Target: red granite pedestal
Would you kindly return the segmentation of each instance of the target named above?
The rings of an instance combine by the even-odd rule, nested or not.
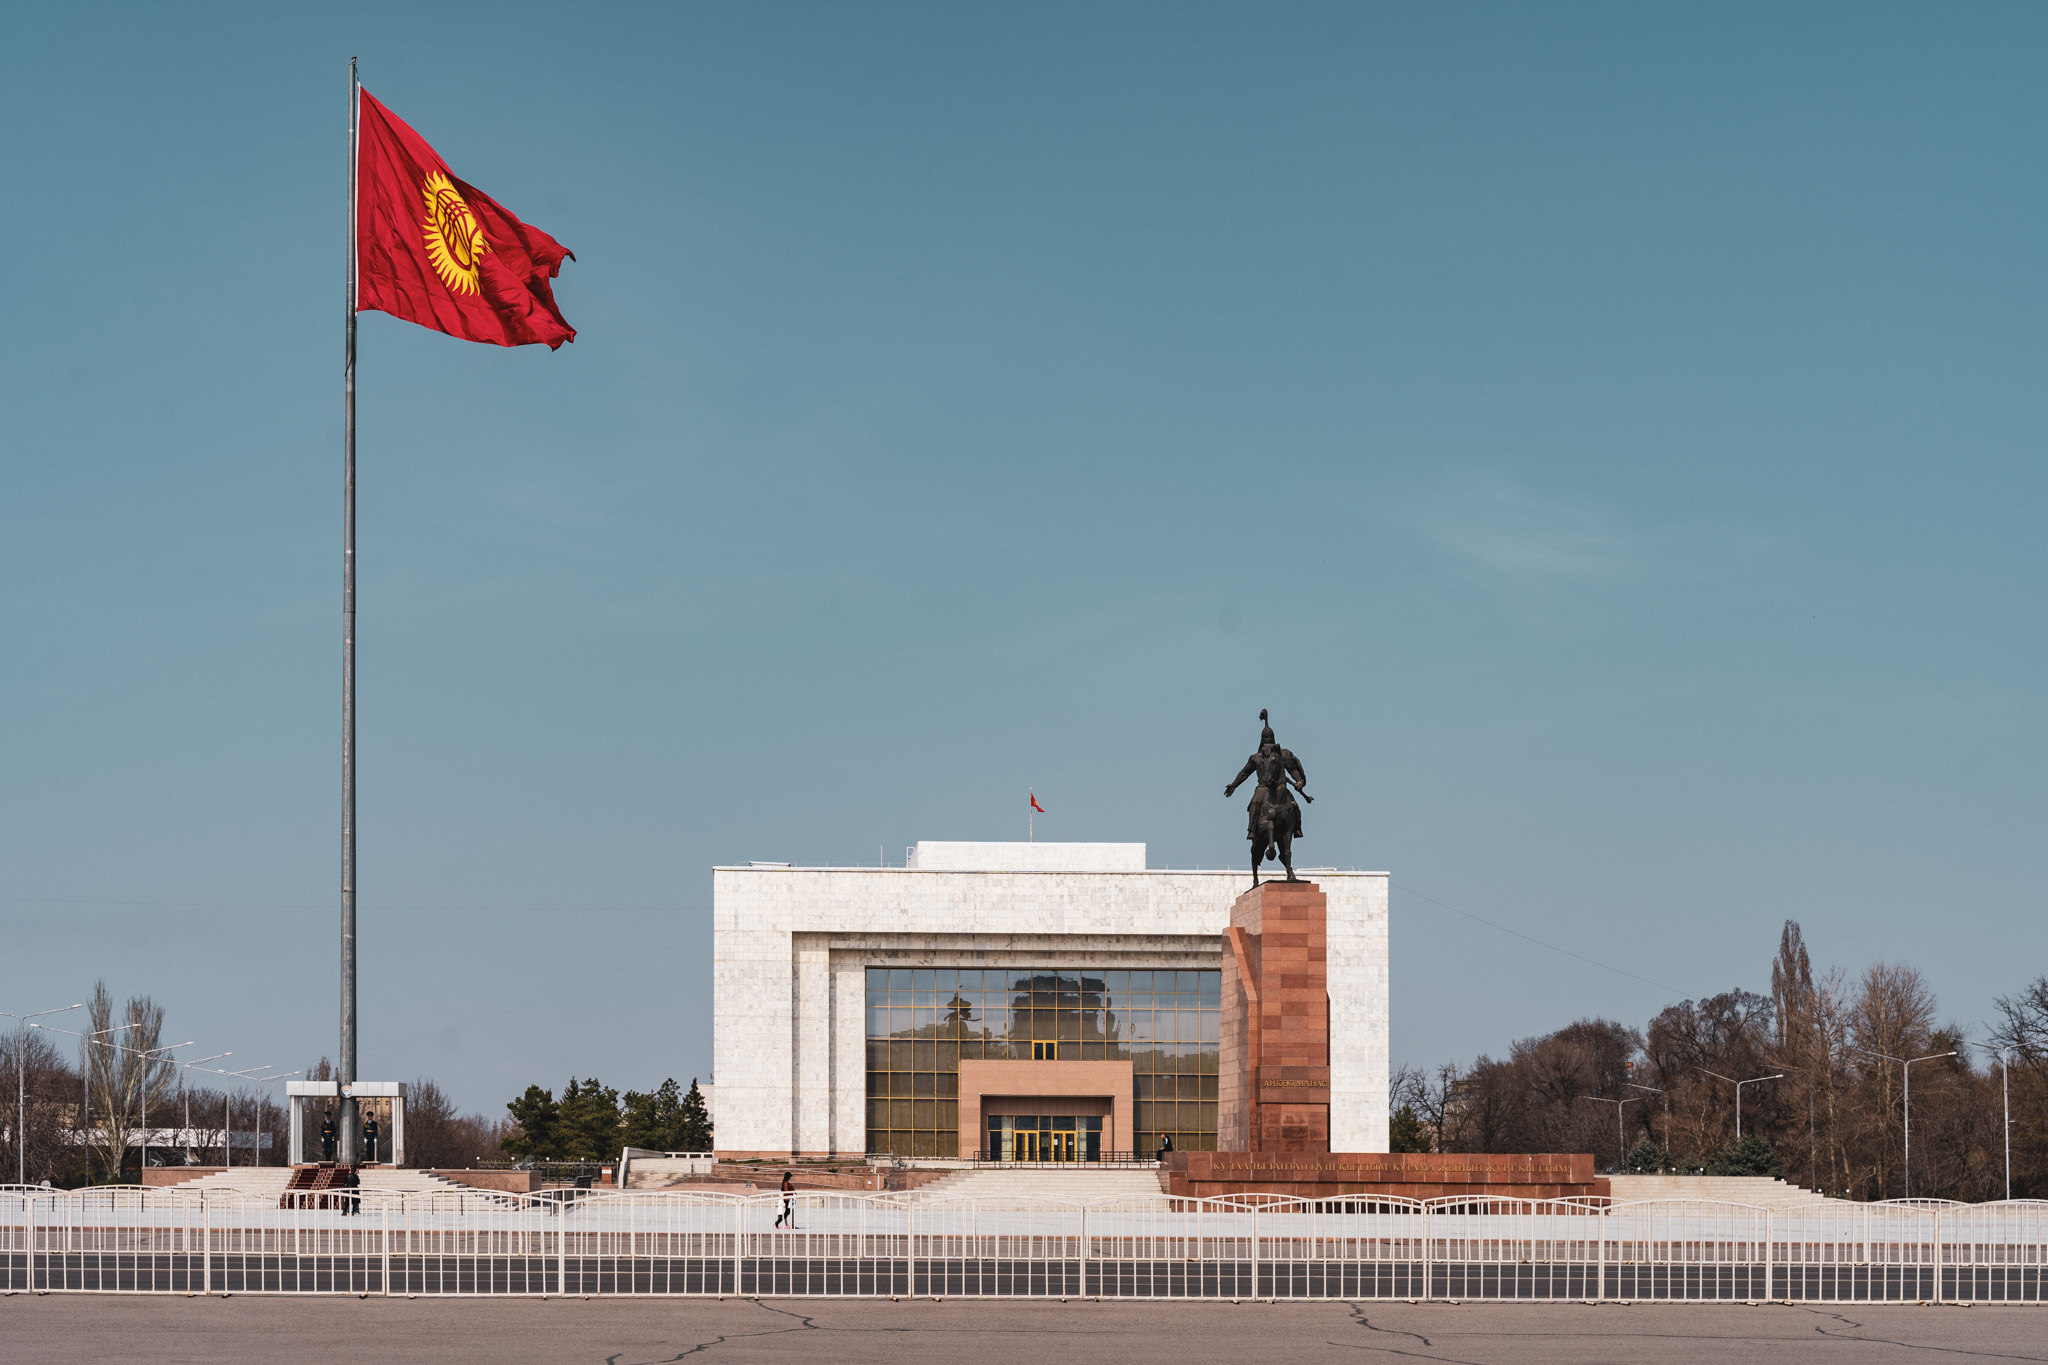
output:
[[[1308,1153],[1329,1151],[1329,1009],[1327,987],[1327,899],[1315,883],[1266,882],[1246,892],[1234,902],[1224,940],[1220,1025],[1218,1147],[1223,1150],[1266,1153]]]
[[[1609,1194],[1588,1154],[1371,1154],[1330,1152],[1330,1015],[1327,985],[1327,899],[1314,882],[1264,882],[1235,901],[1223,940],[1217,1152],[1175,1152],[1166,1162],[1171,1193],[1191,1197],[1260,1193],[1310,1198],[1379,1194],[1421,1199],[1454,1196],[1548,1199]]]

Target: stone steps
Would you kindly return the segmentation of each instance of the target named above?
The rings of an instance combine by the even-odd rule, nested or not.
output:
[[[293,1167],[249,1167],[220,1172],[169,1188],[181,1191],[233,1191],[275,1198],[285,1192]],[[360,1190],[365,1193],[408,1194],[459,1191],[469,1188],[417,1170],[387,1167],[368,1167],[360,1170]]]
[[[1044,1169],[995,1168],[959,1171],[915,1190],[916,1196],[999,1201],[1096,1201],[1140,1197],[1157,1197],[1162,1193],[1157,1172],[1150,1169],[1112,1169],[1062,1168],[1055,1166]]]
[[[1664,1199],[1702,1199],[1771,1206],[1808,1205],[1826,1200],[1825,1196],[1775,1178],[1759,1177],[1676,1175],[1617,1175],[1609,1177],[1612,1197],[1617,1202]]]

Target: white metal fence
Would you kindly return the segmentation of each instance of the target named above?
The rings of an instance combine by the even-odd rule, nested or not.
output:
[[[276,1195],[109,1188],[75,1192],[0,1185],[0,1291],[444,1295],[683,1295],[1525,1300],[1908,1302],[2042,1302],[2048,1258],[2048,1202],[1817,1204],[1786,1209],[1693,1200],[1643,1202],[1359,1199],[1326,1201],[1145,1198],[1101,1203],[997,1204],[838,1193],[796,1195],[795,1228],[777,1228],[778,1197],[706,1193],[362,1194],[358,1211],[278,1208]]]

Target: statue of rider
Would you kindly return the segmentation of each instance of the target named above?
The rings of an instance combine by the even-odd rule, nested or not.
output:
[[[1288,832],[1292,838],[1302,837],[1301,807],[1293,801],[1291,789],[1299,792],[1305,801],[1313,800],[1305,790],[1306,777],[1303,765],[1293,752],[1278,745],[1266,710],[1261,709],[1262,733],[1259,747],[1224,791],[1228,798],[1247,778],[1257,775],[1257,787],[1247,809],[1248,823],[1247,837],[1254,845],[1254,859],[1265,850],[1257,846],[1262,840],[1261,827],[1269,807],[1275,808],[1275,814],[1288,818],[1291,828]]]

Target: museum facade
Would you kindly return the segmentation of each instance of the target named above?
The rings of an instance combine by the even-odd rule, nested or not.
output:
[[[1248,869],[1148,869],[1143,844],[919,843],[900,867],[804,867],[763,863],[714,869],[714,1059],[720,1153],[774,1157],[893,1153],[901,1156],[1077,1160],[1158,1149],[1213,1150],[1216,1145],[1222,940],[1234,900],[1251,884]],[[1304,868],[1328,898],[1329,1135],[1333,1150],[1385,1151],[1388,1125],[1387,874]]]

